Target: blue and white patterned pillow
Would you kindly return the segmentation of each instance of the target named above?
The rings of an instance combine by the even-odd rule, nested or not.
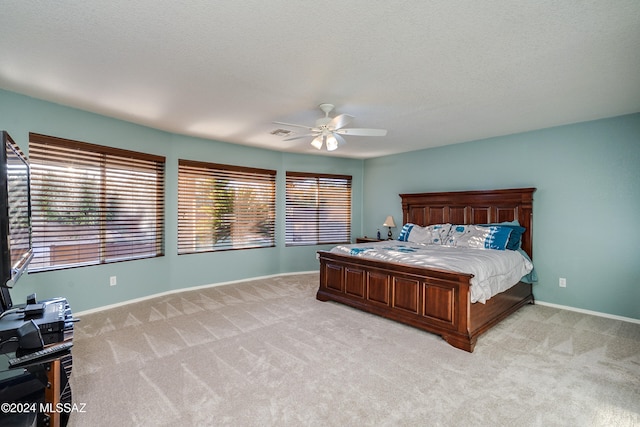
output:
[[[511,233],[505,249],[512,250],[516,250],[521,247],[521,242],[522,234],[526,231],[525,227],[520,226],[518,220],[513,220],[515,221],[510,221],[498,223],[488,224],[483,224],[480,226],[494,226],[505,227],[511,229]]]
[[[511,232],[511,228],[495,226],[484,227],[473,225],[452,225],[444,245],[452,246],[501,250],[505,250]]]
[[[400,241],[408,241],[408,238],[410,233],[414,226],[414,224],[410,223],[406,223],[401,230],[399,234],[398,239]]]
[[[441,245],[446,238],[452,225],[450,224],[436,224],[425,227],[422,227],[411,223],[407,223],[403,227],[397,240],[422,244]]]

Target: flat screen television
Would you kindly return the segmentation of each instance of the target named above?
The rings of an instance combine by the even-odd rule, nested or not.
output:
[[[0,279],[0,311],[8,310],[13,306],[9,291],[15,284],[26,269],[33,256],[31,225],[30,169],[28,159],[6,131],[1,131],[2,150],[0,149]]]

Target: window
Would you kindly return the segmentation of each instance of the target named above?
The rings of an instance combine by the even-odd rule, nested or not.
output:
[[[178,187],[178,254],[185,254],[212,251],[266,247],[275,247],[275,187],[276,171],[184,160],[179,160]]]
[[[286,246],[343,243],[350,241],[351,209],[351,176],[291,172],[287,172],[286,177]]]
[[[31,133],[29,150],[32,178],[32,222],[34,258],[29,267],[29,271],[41,271],[161,256],[164,254],[164,157],[63,139]]]

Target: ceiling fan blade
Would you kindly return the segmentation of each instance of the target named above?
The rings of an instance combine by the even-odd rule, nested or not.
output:
[[[346,144],[346,140],[340,135],[337,133],[333,133],[333,135],[336,139],[337,140],[339,145],[341,145]]]
[[[355,128],[349,128],[345,129],[341,129],[334,131],[341,135],[365,136],[386,136],[388,130],[384,129],[377,129]]]
[[[312,133],[314,134],[308,134],[296,136],[290,137],[283,139],[283,141],[288,141],[305,138],[319,135],[316,133]]]
[[[310,130],[312,130],[315,128],[306,125],[290,124],[292,123],[279,122],[275,121],[272,123],[277,124],[284,125],[294,127],[298,127]]]
[[[336,130],[340,129],[352,121],[354,117],[350,115],[346,114],[342,114],[333,118],[326,126],[330,129]]]

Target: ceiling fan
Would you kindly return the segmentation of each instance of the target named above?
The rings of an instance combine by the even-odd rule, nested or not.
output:
[[[309,137],[314,137],[310,145],[320,150],[325,144],[327,151],[333,151],[346,142],[342,135],[367,136],[385,136],[388,130],[382,129],[350,128],[344,128],[354,117],[347,114],[341,114],[333,118],[329,117],[329,113],[335,108],[333,104],[322,103],[318,107],[325,113],[325,117],[317,119],[314,127],[302,125],[278,122],[273,123],[289,126],[305,128],[311,133],[287,138],[283,141],[287,141]]]

